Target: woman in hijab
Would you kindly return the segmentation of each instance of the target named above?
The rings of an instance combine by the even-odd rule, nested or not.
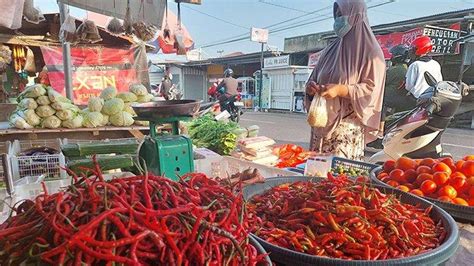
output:
[[[305,106],[308,110],[313,97],[318,94],[327,100],[328,121],[325,128],[312,128],[310,146],[310,150],[322,153],[327,153],[355,160],[361,160],[364,155],[365,144],[375,140],[379,134],[381,112],[382,108],[385,73],[385,63],[383,53],[369,25],[367,17],[367,8],[363,0],[337,0],[334,4],[334,28],[337,38],[323,52],[309,79],[306,88]]]

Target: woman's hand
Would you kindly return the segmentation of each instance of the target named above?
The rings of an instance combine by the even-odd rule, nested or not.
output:
[[[322,86],[317,84],[317,83],[313,81],[309,81],[306,86],[306,95],[313,97],[316,93],[318,93],[322,90]]]
[[[321,96],[326,98],[327,99],[332,99],[338,97],[347,97],[349,93],[347,85],[337,84],[328,84],[325,86],[325,90],[321,93]]]

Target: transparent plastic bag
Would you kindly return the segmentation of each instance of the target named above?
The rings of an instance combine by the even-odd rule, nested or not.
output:
[[[63,23],[60,28],[60,32],[59,36],[61,41],[72,42],[76,41],[76,27],[75,20],[72,16],[68,15],[67,15]]]
[[[313,99],[309,108],[307,121],[311,127],[321,128],[326,126],[328,121],[328,114],[327,110],[326,99],[317,94],[316,94]]]
[[[46,20],[43,14],[38,8],[34,7],[34,5],[33,0],[25,0],[24,4],[23,13],[24,19],[29,22],[34,24],[38,24]]]
[[[26,47],[27,51],[26,56],[26,60],[24,68],[24,70],[31,73],[35,73],[36,71],[36,64],[34,54],[32,50],[28,47]]]

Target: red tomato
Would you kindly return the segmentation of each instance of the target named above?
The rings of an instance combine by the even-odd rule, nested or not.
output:
[[[457,196],[457,192],[455,188],[450,185],[446,185],[442,187],[437,191],[438,196],[446,196],[452,199],[456,198]]]
[[[468,202],[469,206],[474,206],[474,198],[470,198],[467,202]]]
[[[468,193],[469,197],[474,198],[474,186],[471,186],[468,191]]]
[[[421,184],[420,189],[425,195],[429,195],[435,192],[437,188],[437,186],[435,182],[431,180],[426,180]]]
[[[462,168],[462,172],[468,177],[474,176],[474,160],[470,160],[463,163]]]
[[[391,180],[387,182],[387,184],[393,187],[398,187],[399,185],[399,183],[398,182],[394,180]]]
[[[402,185],[409,188],[409,190],[411,190],[415,189],[415,186],[412,184],[410,183],[406,183]]]
[[[455,165],[456,165],[456,171],[462,171],[462,165],[463,165],[465,161],[464,160],[461,160],[457,161]]]
[[[464,157],[463,160],[465,161],[474,160],[474,155],[468,155]]]
[[[380,180],[384,177],[390,176],[385,172],[382,172],[378,174],[377,178]]]
[[[441,159],[440,158],[440,162],[442,162],[449,166],[453,172],[456,168],[454,160],[450,157],[446,157]]]
[[[422,183],[427,180],[433,180],[433,175],[426,173],[425,173],[418,175],[418,177],[416,178],[415,185],[417,186],[421,186]]]
[[[383,166],[383,170],[388,173],[392,171],[394,168],[395,170],[395,161],[393,160],[389,160],[385,162],[384,162]]]
[[[395,169],[391,171],[389,175],[391,179],[396,181],[402,183],[406,182],[406,180],[404,176],[404,171],[400,169]]]
[[[465,206],[469,206],[468,202],[465,200],[461,198],[455,198],[454,200],[453,198],[453,203],[456,204]]]
[[[424,196],[423,192],[421,190],[417,189],[414,189],[409,192],[417,196],[422,197]]]
[[[410,190],[410,188],[404,185],[400,185],[396,187],[398,188],[396,189],[398,189],[405,192],[409,192]]]
[[[464,186],[466,183],[466,178],[462,173],[457,172],[453,174],[452,174],[449,181],[450,185],[454,187],[457,191],[461,191],[461,190]]]
[[[447,196],[441,196],[437,198],[439,200],[444,202],[453,203],[451,198]]]
[[[387,183],[391,180],[393,180],[388,176],[384,176],[386,177],[382,177],[380,180],[385,183]]]
[[[416,161],[412,159],[406,157],[402,157],[398,159],[395,164],[395,168],[404,170],[405,171],[411,169],[416,169],[417,165]]]
[[[430,167],[426,166],[425,166],[421,165],[423,166],[419,166],[416,171],[418,175],[424,173],[430,173],[430,174],[432,173],[432,169]]]
[[[433,171],[436,172],[447,172],[449,176],[450,174],[451,176],[452,171],[450,167],[446,164],[442,162],[438,163],[436,163],[433,167]]]
[[[420,163],[420,165],[425,166],[427,166],[431,168],[437,161],[431,158],[425,158],[427,159],[423,159]]]
[[[444,185],[449,179],[449,175],[445,172],[437,172],[433,174],[433,181],[439,186]]]
[[[474,176],[470,176],[472,177],[468,177],[466,181],[468,185],[469,184],[470,186],[474,186]]]
[[[408,183],[412,183],[415,182],[416,179],[418,175],[414,169],[410,169],[405,171],[404,176],[406,180]]]

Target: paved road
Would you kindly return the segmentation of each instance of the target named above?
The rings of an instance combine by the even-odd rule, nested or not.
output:
[[[274,113],[259,113],[248,111],[241,117],[241,125],[245,126],[256,125],[260,126],[260,134],[273,138],[279,143],[292,143],[300,145],[306,148],[309,148],[309,141],[310,129],[306,121],[306,116],[302,114]],[[459,158],[467,154],[474,154],[474,130],[449,128],[443,135],[442,142],[445,151],[451,153],[455,158]]]

